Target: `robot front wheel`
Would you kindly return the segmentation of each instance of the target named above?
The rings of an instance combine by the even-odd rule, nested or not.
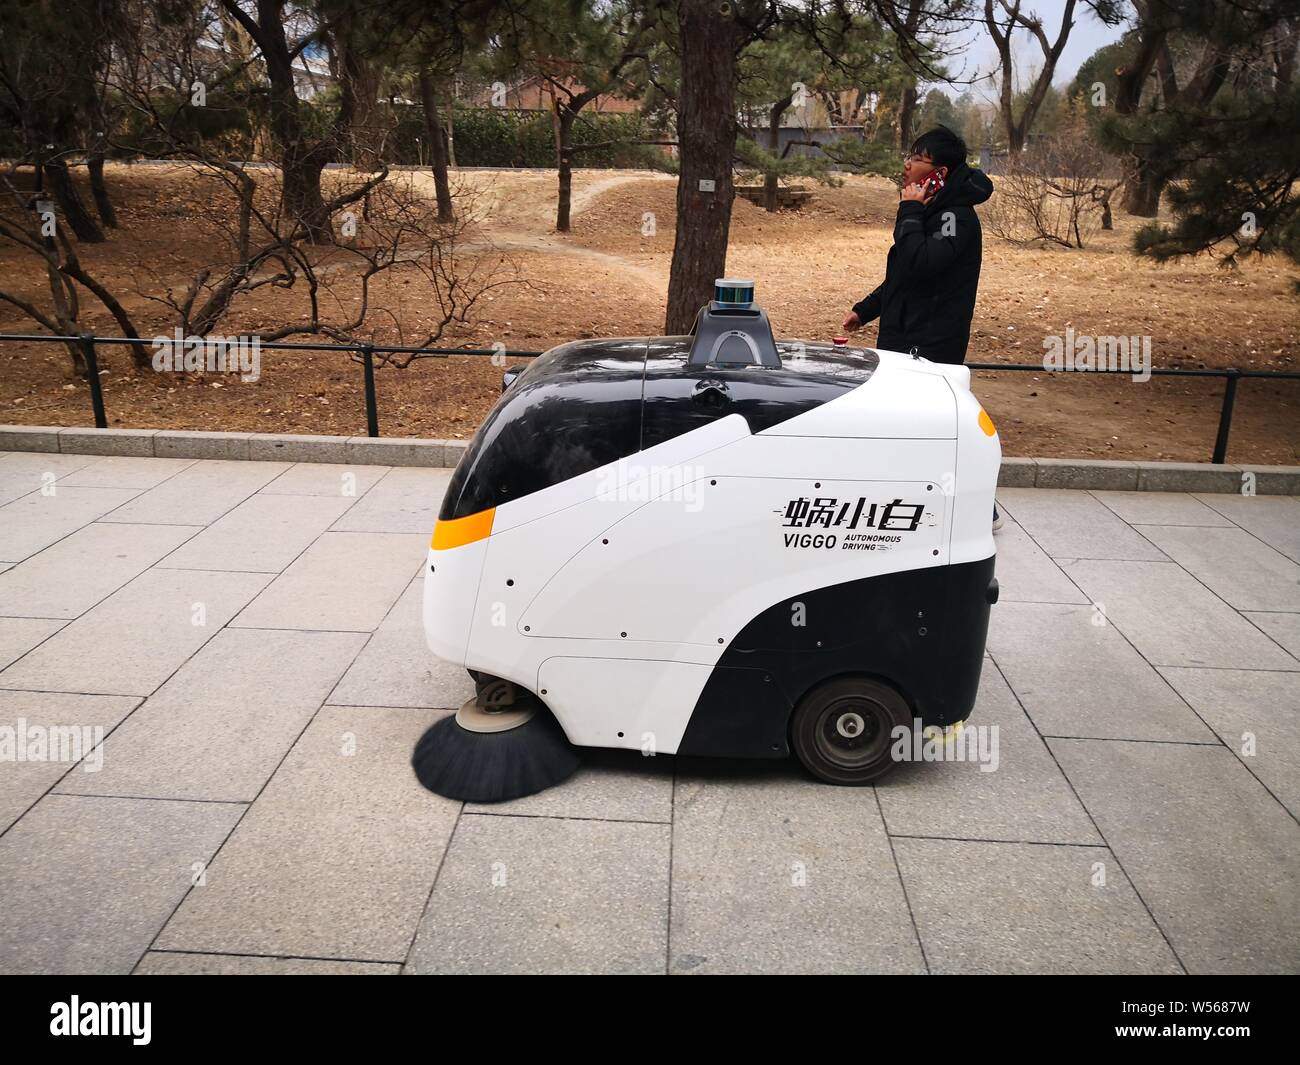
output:
[[[912,728],[912,712],[906,700],[895,688],[880,680],[868,677],[841,677],[823,683],[804,696],[795,709],[791,727],[792,745],[800,761],[815,776],[831,784],[856,786],[871,783],[888,771],[894,765],[891,753],[894,729],[899,726]]]

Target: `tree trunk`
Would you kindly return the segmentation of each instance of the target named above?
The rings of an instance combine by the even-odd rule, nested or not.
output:
[[[86,207],[73,182],[66,164],[60,159],[45,161],[43,169],[46,186],[57,201],[70,228],[79,241],[86,243],[102,242],[105,238],[102,230]]]
[[[323,202],[321,187],[321,173],[327,160],[328,145],[310,142],[303,127],[300,103],[296,94],[292,62],[283,23],[283,0],[258,0],[256,21],[233,0],[223,0],[224,5],[241,23],[261,50],[269,86],[268,96],[272,128],[281,160],[282,182],[281,205],[290,222],[302,224],[311,243],[331,243],[333,239]],[[341,103],[341,113],[349,106],[351,95],[345,78]]]
[[[912,129],[917,103],[917,90],[915,84],[905,87],[900,98],[898,117],[899,143],[900,150],[905,152],[909,150],[913,142]]]
[[[443,124],[445,129],[447,162],[449,167],[453,168],[457,167],[455,148],[455,95],[449,103],[447,115]]]
[[[780,146],[780,122],[783,115],[792,102],[793,96],[787,96],[773,105],[769,113],[768,147],[773,156],[777,156]],[[764,175],[764,207],[767,212],[772,213],[778,211],[778,175],[775,168]]]
[[[1160,195],[1168,179],[1166,174],[1154,167],[1148,160],[1134,159],[1125,182],[1121,208],[1128,214],[1140,217],[1157,218]]]
[[[430,145],[431,158],[430,162],[434,178],[438,209],[438,221],[444,223],[454,222],[455,214],[449,185],[447,144],[439,110],[432,76],[426,67],[419,72],[419,87],[424,114],[426,135]]]
[[[379,80],[377,67],[353,48],[349,46],[345,53],[345,71],[352,84],[354,106],[350,126],[350,160],[354,168],[362,172],[371,173],[380,170],[386,131],[381,124],[383,113],[378,102]]]
[[[558,186],[556,228],[557,232],[569,232],[571,228],[570,224],[572,173],[572,127],[577,114],[566,104],[557,106],[558,125],[556,130],[558,165]]]
[[[106,227],[117,228],[117,221],[115,211],[108,192],[103,173],[105,157],[102,152],[97,152],[88,159],[88,168],[90,184],[97,211],[102,222]]]
[[[284,210],[291,221],[301,223],[306,232],[306,238],[310,243],[319,244],[333,243],[333,237],[321,190],[321,175],[326,161],[325,154],[318,146],[293,143],[284,148],[281,164],[282,178],[282,201]]]
[[[714,280],[724,275],[733,196],[732,167],[737,130],[735,101],[736,57],[740,34],[729,4],[719,4],[714,0],[680,0],[681,85],[678,115],[680,156],[675,243],[670,272],[665,330],[669,335],[687,334],[701,306],[710,300]],[[712,183],[712,190],[701,189],[700,182]]]

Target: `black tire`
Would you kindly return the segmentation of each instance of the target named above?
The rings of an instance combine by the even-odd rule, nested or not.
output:
[[[912,728],[912,712],[906,700],[895,688],[880,680],[866,677],[845,677],[826,682],[807,694],[795,708],[792,724],[792,744],[801,763],[817,778],[836,785],[859,786],[874,782],[892,768],[893,730],[899,726]]]

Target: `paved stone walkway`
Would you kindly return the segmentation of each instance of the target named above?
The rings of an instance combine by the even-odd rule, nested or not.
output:
[[[975,724],[999,727],[998,770],[961,763],[903,765],[875,789],[839,789],[812,783],[792,764],[718,763],[595,752],[571,782],[535,797],[494,808],[468,807],[423,792],[408,770],[409,750],[429,723],[472,692],[467,677],[425,652],[419,614],[422,561],[448,471],[14,453],[0,456],[0,971],[76,972],[507,971],[1267,972],[1300,970],[1300,502],[1296,498],[1004,489],[998,496],[1009,521],[998,539],[1002,602],[996,606]],[[78,765],[41,749],[51,725],[99,727],[106,738]]]

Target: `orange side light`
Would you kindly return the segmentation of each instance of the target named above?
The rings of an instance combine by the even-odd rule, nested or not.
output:
[[[443,550],[465,545],[485,538],[491,534],[494,518],[495,508],[490,508],[462,518],[449,520],[437,520],[430,545],[433,550]]]
[[[991,419],[985,410],[981,407],[978,418],[978,423],[985,434],[991,437],[996,434],[996,429]]]

